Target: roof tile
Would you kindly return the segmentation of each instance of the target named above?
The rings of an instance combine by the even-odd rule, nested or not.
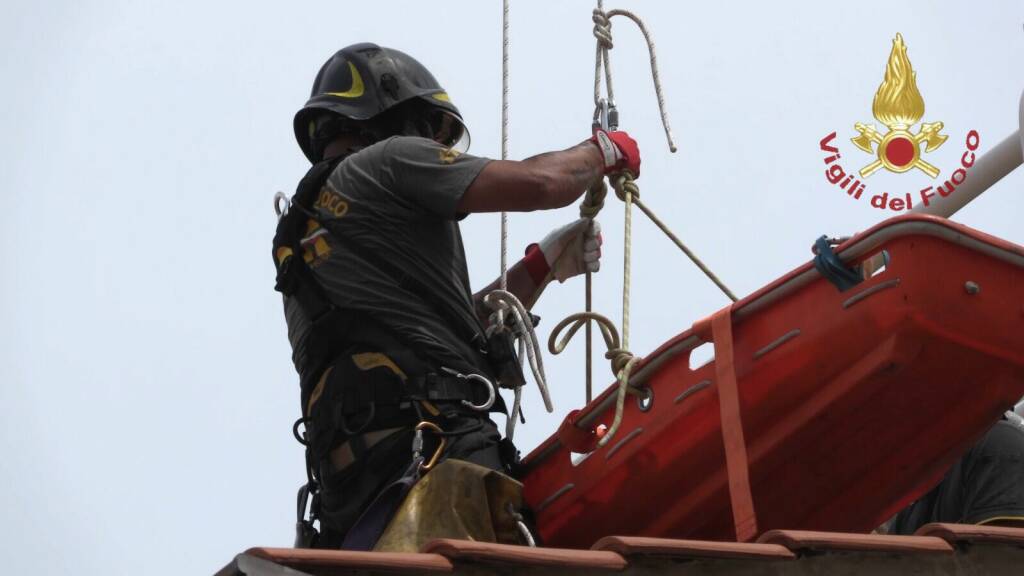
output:
[[[302,571],[314,569],[314,573],[319,573],[325,569],[332,570],[392,570],[400,573],[419,574],[424,572],[435,573],[451,572],[454,568],[448,559],[438,554],[353,551],[257,547],[246,550],[246,554]]]
[[[872,534],[862,534],[791,530],[769,530],[758,539],[758,543],[772,543],[784,546],[795,552],[806,551],[888,552],[911,553],[937,553],[952,554],[954,550],[947,542],[939,538],[923,536],[903,536]]]
[[[620,554],[608,551],[529,547],[464,540],[446,539],[438,539],[427,543],[423,548],[423,552],[439,554],[453,561],[465,561],[496,564],[507,564],[537,567],[584,568],[586,569],[619,571],[626,568],[627,562]]]
[[[723,542],[714,541],[685,540],[623,536],[609,536],[599,540],[591,549],[609,551],[617,553],[628,558],[635,556],[658,556],[679,559],[705,558],[712,559],[748,559],[755,560],[778,559],[792,559],[796,556],[786,547],[776,544]]]
[[[951,544],[955,544],[963,542],[985,542],[1013,544],[1024,546],[1024,528],[1005,527],[982,525],[949,524],[944,523],[929,523],[917,530],[916,535],[940,538]]]

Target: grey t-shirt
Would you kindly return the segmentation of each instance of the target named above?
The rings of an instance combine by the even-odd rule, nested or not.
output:
[[[340,307],[364,312],[436,369],[444,366],[463,371],[491,373],[485,359],[468,341],[467,330],[481,330],[474,308],[456,208],[463,194],[489,160],[467,155],[457,155],[429,139],[414,137],[394,137],[367,147],[341,161],[317,196],[313,208],[318,218],[309,221],[303,243],[304,257],[332,301]],[[295,366],[304,379],[311,368],[305,354],[310,325],[293,299],[285,298],[285,309]],[[395,272],[405,273],[413,280],[402,282]],[[352,332],[353,340],[359,341],[357,328]]]

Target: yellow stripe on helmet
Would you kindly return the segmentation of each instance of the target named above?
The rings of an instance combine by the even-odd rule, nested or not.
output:
[[[365,90],[364,84],[360,74],[352,62],[348,62],[351,71],[352,79],[352,85],[350,89],[344,92],[328,92],[325,94],[343,98],[357,98],[363,95]]]

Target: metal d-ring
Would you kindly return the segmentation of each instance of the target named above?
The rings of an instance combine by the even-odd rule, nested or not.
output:
[[[283,192],[277,191],[274,196],[274,209],[279,219],[287,214],[290,208],[291,202],[287,195]]]
[[[476,411],[488,411],[494,405],[497,395],[494,384],[490,380],[483,376],[478,374],[462,374],[454,370],[447,368],[442,368],[442,370],[459,378],[479,382],[485,385],[488,391],[488,399],[482,404],[476,405],[467,400],[461,400],[462,404]]]
[[[483,376],[478,374],[470,374],[468,375],[459,375],[459,377],[474,381],[480,382],[486,386],[488,391],[488,398],[482,405],[475,405],[471,402],[467,400],[462,400],[462,404],[476,411],[487,411],[492,407],[496,400],[496,393],[495,388],[492,382]]]

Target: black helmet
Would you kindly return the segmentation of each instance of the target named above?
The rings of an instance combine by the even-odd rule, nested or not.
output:
[[[433,116],[425,119],[433,126],[428,135],[448,146],[457,147],[462,151],[468,147],[468,136],[461,115],[444,90],[429,71],[419,62],[403,52],[369,43],[359,43],[339,50],[322,66],[314,82],[310,98],[294,118],[294,130],[299,146],[312,163],[319,161],[323,151],[313,143],[320,119],[340,117],[352,121],[362,122],[374,119],[404,103],[403,109],[408,109],[412,114]],[[406,133],[399,130],[394,133]]]

